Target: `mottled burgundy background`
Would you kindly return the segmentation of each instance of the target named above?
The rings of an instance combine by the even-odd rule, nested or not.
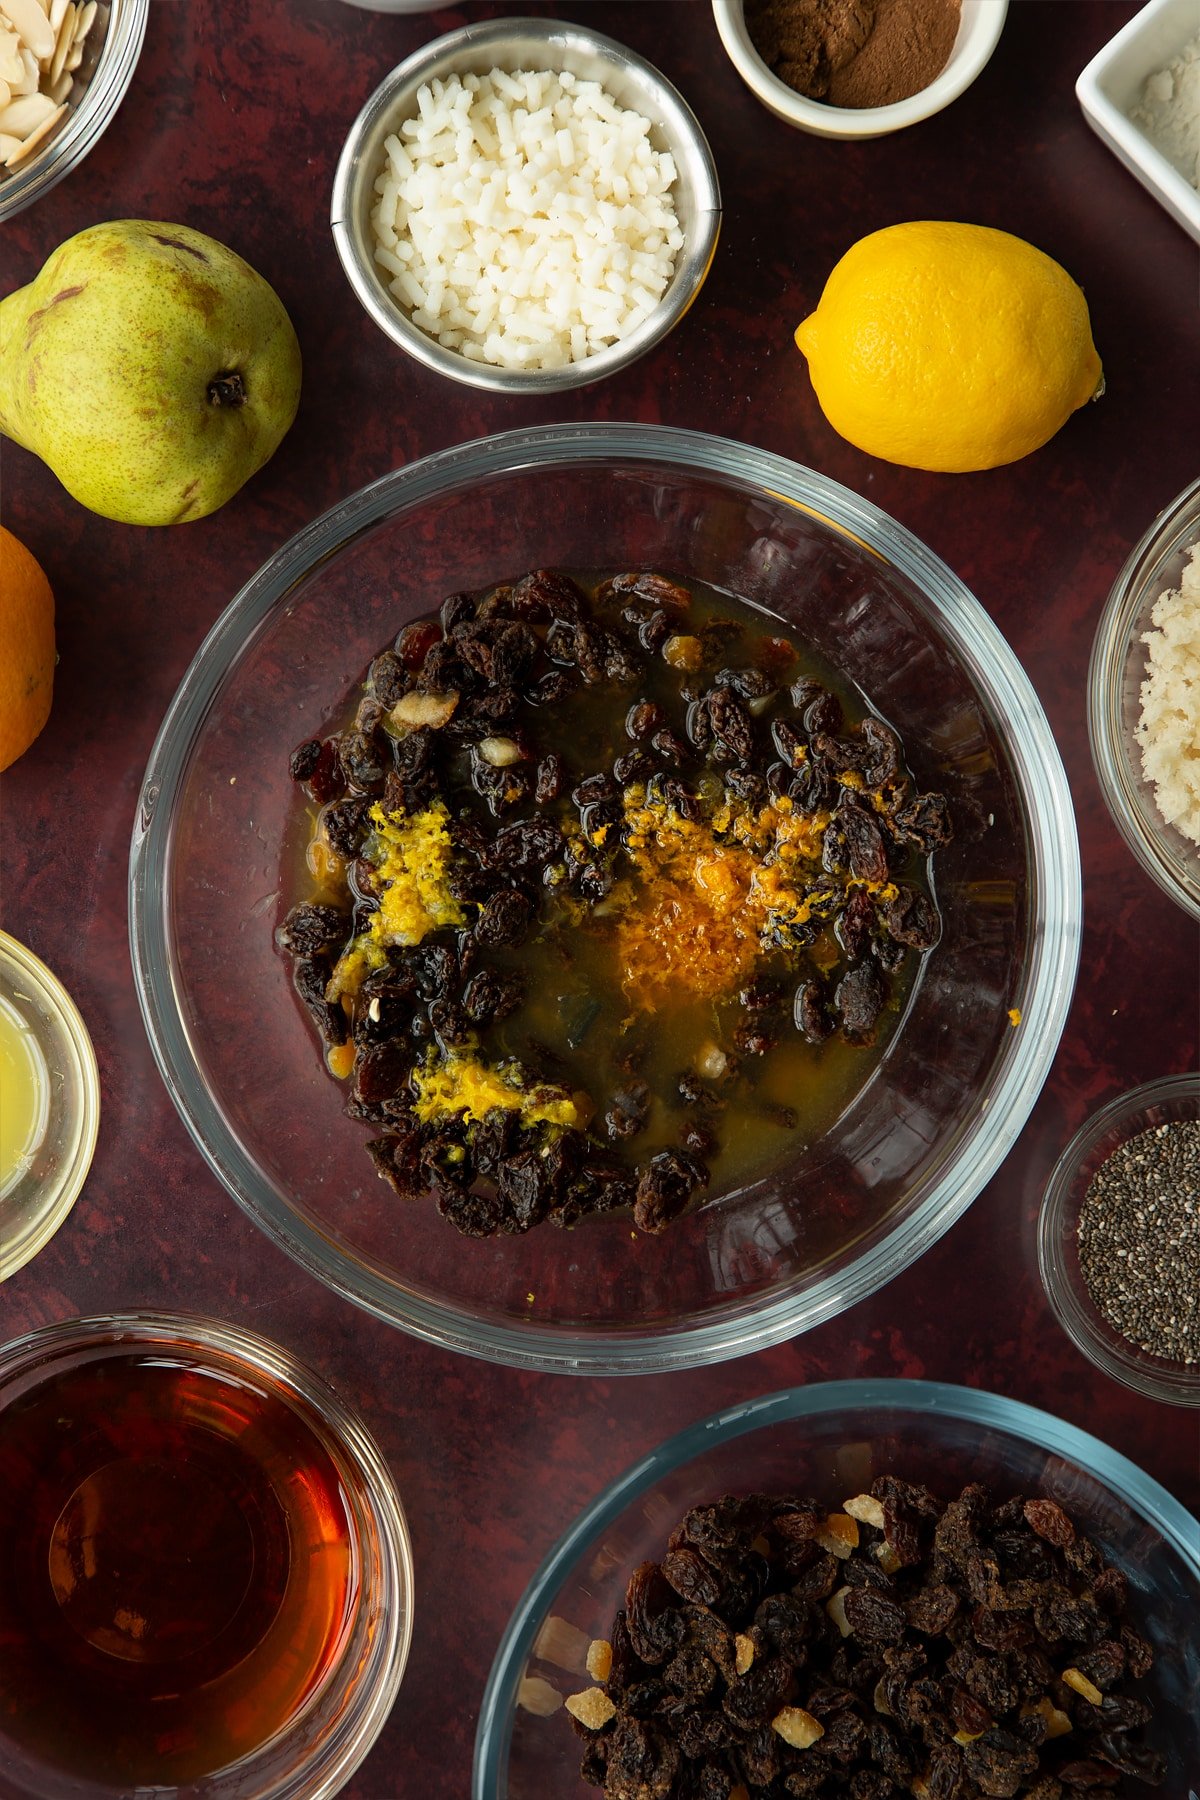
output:
[[[4,924],[56,969],[81,1006],[99,1055],[105,1103],[94,1170],[70,1221],[37,1260],[0,1289],[0,1339],[65,1316],[133,1305],[185,1305],[248,1324],[297,1349],[363,1411],[396,1470],[412,1527],[418,1588],[412,1661],[390,1724],[347,1792],[355,1800],[465,1794],[480,1691],[509,1611],[545,1550],[597,1490],[661,1437],[721,1405],[790,1384],[863,1374],[938,1378],[992,1388],[1054,1411],[1111,1442],[1194,1507],[1200,1494],[1196,1416],[1138,1399],[1092,1370],[1053,1321],[1037,1279],[1033,1224],[1047,1172],[1086,1114],[1134,1083],[1197,1065],[1197,929],[1134,865],[1101,803],[1086,744],[1085,675],[1094,625],[1115,573],[1150,520],[1196,473],[1197,248],[1088,131],[1072,92],[1076,74],[1136,9],[1124,0],[1014,0],[996,56],[967,95],[935,120],[876,143],[834,144],[796,133],[761,109],[727,63],[705,0],[525,7],[587,21],[650,56],[689,99],[713,143],[727,211],[717,261],[701,299],[667,343],[624,375],[565,397],[527,404],[444,383],[404,358],[365,317],[339,271],[327,225],[332,170],[348,124],[385,71],[429,37],[504,8],[479,5],[390,18],[327,0],[153,0],[145,49],[128,98],[88,162],[2,232],[5,290],[31,279],[59,241],[98,220],[130,216],[187,222],[233,245],[274,283],[294,318],[307,361],[300,417],[274,462],[215,518],[158,532],[112,525],[79,509],[33,457],[4,446],[4,518],[43,562],[57,594],[60,659],[53,719],[35,747],[3,780]],[[354,488],[407,460],[470,437],[538,420],[655,420],[739,437],[809,464],[862,492],[924,539],[968,582],[1014,644],[1046,706],[1073,784],[1083,851],[1087,918],[1080,983],[1055,1069],[1014,1153],[962,1222],[906,1276],[832,1324],[778,1350],[702,1372],[619,1382],[517,1374],[427,1349],[326,1293],[262,1238],[203,1165],[164,1093],[144,1038],[127,959],[126,863],[135,797],[158,721],[202,636],[238,587],[287,536]],[[824,422],[791,335],[841,252],[866,231],[915,216],[969,219],[1023,234],[1061,260],[1086,289],[1109,391],[1033,458],[990,474],[941,478],[872,461],[839,439]]]

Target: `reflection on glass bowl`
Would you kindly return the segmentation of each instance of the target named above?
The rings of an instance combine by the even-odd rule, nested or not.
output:
[[[574,1371],[640,1371],[704,1363],[758,1349],[836,1315],[909,1264],[953,1223],[1002,1162],[1040,1089],[1064,1023],[1079,956],[1080,894],[1077,842],[1065,776],[1042,710],[1019,664],[982,608],[942,563],[891,519],[832,482],[764,452],[693,433],[633,425],[587,425],[519,431],[438,454],[374,483],[305,530],[261,570],[209,633],[166,718],[147,769],[131,853],[131,920],[139,995],[156,1055],[175,1102],[212,1167],[259,1224],[320,1279],[394,1323],[447,1347],[521,1365]],[[290,903],[296,815],[288,751],[327,725],[380,646],[449,593],[552,565],[578,569],[642,565],[739,593],[839,667],[901,735],[918,784],[947,792],[960,829],[937,869],[944,936],[876,1073],[827,1134],[775,1174],[709,1203],[655,1242],[633,1241],[627,1221],[611,1216],[575,1230],[465,1244],[427,1204],[403,1204],[374,1176],[293,995],[271,931]]]
[[[1159,1745],[1169,1758],[1163,1793],[1184,1799],[1200,1765],[1200,1645],[1194,1624],[1200,1602],[1200,1527],[1156,1482],[1104,1444],[1049,1414],[992,1394],[932,1383],[890,1380],[819,1384],[759,1398],[701,1421],[652,1452],[599,1495],[546,1558],[517,1607],[500,1644],[483,1698],[475,1748],[473,1800],[596,1800],[597,1791],[577,1778],[582,1744],[561,1709],[543,1717],[516,1704],[523,1677],[538,1676],[566,1696],[589,1684],[586,1678],[536,1654],[547,1619],[566,1621],[558,1640],[608,1638],[632,1571],[645,1560],[661,1561],[669,1535],[687,1510],[730,1493],[790,1493],[813,1498],[835,1510],[883,1473],[926,1484],[942,1499],[953,1498],[967,1482],[982,1482],[1002,1496],[1043,1494],[1057,1501],[1128,1579],[1130,1619],[1158,1653],[1151,1677]]]

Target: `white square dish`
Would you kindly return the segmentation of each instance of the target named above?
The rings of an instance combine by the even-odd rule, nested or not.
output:
[[[1196,35],[1200,20],[1196,0],[1151,0],[1088,64],[1076,82],[1076,94],[1090,125],[1131,172],[1192,237],[1200,243],[1200,194],[1129,116],[1142,99],[1145,79],[1169,64]]]

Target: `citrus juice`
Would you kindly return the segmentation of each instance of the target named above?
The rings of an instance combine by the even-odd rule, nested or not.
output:
[[[10,1194],[24,1174],[46,1131],[49,1109],[49,1073],[40,1045],[18,1010],[0,996],[0,1200]]]

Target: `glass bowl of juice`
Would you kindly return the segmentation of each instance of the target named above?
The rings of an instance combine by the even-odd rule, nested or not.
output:
[[[13,1274],[41,1250],[69,1214],[90,1168],[98,1130],[100,1094],[95,1054],[83,1019],[59,981],[37,957],[5,933],[0,932],[0,1181],[0,1281]]]
[[[191,1134],[230,1193],[303,1267],[380,1317],[444,1347],[518,1366],[579,1373],[642,1373],[705,1364],[776,1344],[843,1311],[906,1267],[958,1219],[1015,1142],[1046,1075],[1067,1014],[1080,950],[1081,889],[1074,817],[1065,773],[1040,703],[1017,659],[980,603],[927,548],[861,497],[776,455],[702,434],[636,424],[586,424],[518,430],[423,458],[366,487],[300,533],[257,574],[214,625],[175,697],[152,752],[135,818],[130,868],[131,947],[142,1010],[159,1068]],[[318,749],[362,702],[366,669],[400,635],[432,628],[442,607],[539,570],[654,573],[755,621],[745,636],[786,643],[836,672],[848,701],[897,733],[918,792],[944,793],[956,828],[933,862],[942,933],[908,989],[902,1021],[810,1130],[801,1079],[769,1097],[777,1110],[738,1123],[754,1156],[776,1131],[775,1159],[714,1176],[702,1199],[655,1237],[635,1228],[630,1208],[465,1241],[427,1193],[402,1197],[375,1174],[350,1082],[334,1078],[275,937],[295,903],[312,899],[312,810],[291,770],[296,748]],[[590,1082],[583,955],[565,979],[540,922],[522,949],[526,1004],[506,1022],[543,1041],[565,1020]],[[601,756],[595,717],[565,701],[537,733],[558,732],[573,782]],[[664,1135],[682,1129],[679,1089],[655,1094]],[[827,1039],[815,1077],[833,1080],[843,1043]],[[607,1122],[608,1090],[597,1077],[595,1116]],[[547,817],[531,795],[516,824]],[[619,710],[644,696],[635,682]]]
[[[275,1345],[246,1331],[193,1316],[138,1313],[55,1323],[0,1349],[0,1790],[6,1800],[115,1800],[133,1793],[169,1793],[185,1800],[326,1800],[344,1785],[382,1729],[404,1671],[412,1624],[412,1563],[404,1512],[386,1463],[362,1425],[318,1378]]]

